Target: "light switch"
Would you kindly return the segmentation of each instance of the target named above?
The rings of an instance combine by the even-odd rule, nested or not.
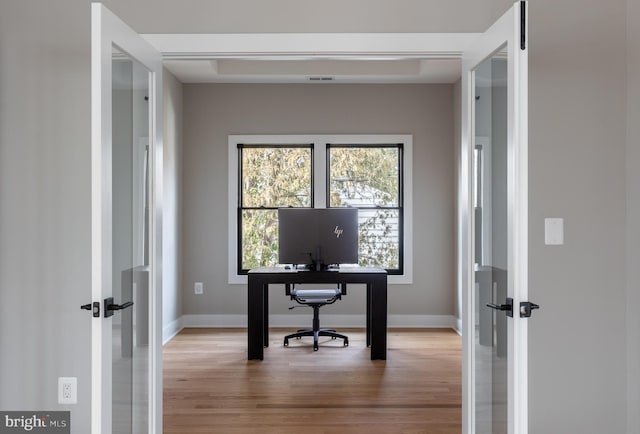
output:
[[[198,295],[202,295],[203,293],[203,283],[201,282],[195,282],[194,287],[194,293]]]
[[[564,245],[564,218],[545,218],[545,245]]]

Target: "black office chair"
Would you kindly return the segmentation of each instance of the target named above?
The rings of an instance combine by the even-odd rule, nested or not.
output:
[[[285,284],[286,294],[298,303],[302,305],[307,305],[313,308],[313,321],[311,329],[302,329],[294,333],[284,337],[284,346],[288,346],[289,340],[293,338],[300,339],[305,336],[313,336],[314,340],[313,348],[315,352],[319,350],[318,341],[319,336],[325,336],[334,339],[338,338],[343,339],[344,347],[348,346],[348,337],[338,333],[333,329],[321,329],[319,319],[319,308],[324,305],[331,304],[341,299],[342,295],[346,295],[346,285],[339,284],[336,289],[295,289],[295,285]]]

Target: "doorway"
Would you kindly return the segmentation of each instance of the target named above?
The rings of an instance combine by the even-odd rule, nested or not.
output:
[[[429,264],[423,264],[413,273],[411,283],[393,286],[405,295],[403,304],[410,315],[395,315],[395,326],[455,327],[457,322],[453,315],[426,314],[424,307],[453,299],[454,279],[455,188],[451,171],[455,164],[454,150],[453,87],[452,83],[390,83],[392,77],[385,83],[341,83],[339,79],[317,83],[310,80],[298,83],[245,83],[187,84],[183,86],[184,114],[194,118],[182,120],[190,149],[183,151],[183,166],[189,170],[182,189],[195,197],[208,197],[209,205],[187,199],[184,217],[188,222],[196,213],[198,217],[183,233],[184,253],[183,288],[188,288],[183,300],[187,304],[188,314],[199,308],[208,314],[187,315],[186,325],[214,325],[239,326],[225,311],[241,316],[245,308],[241,286],[227,284],[227,259],[204,264],[202,258],[217,257],[220,246],[227,243],[227,231],[203,226],[209,221],[219,221],[225,217],[214,204],[223,201],[227,203],[225,184],[234,182],[225,176],[228,156],[234,152],[226,144],[228,133],[252,133],[274,131],[284,134],[298,132],[303,128],[319,133],[346,131],[356,134],[368,133],[368,128],[378,128],[378,132],[389,131],[410,132],[414,134],[414,197],[419,196],[421,202],[414,207],[414,222],[421,222],[417,228],[421,240],[430,239],[430,243],[414,241],[413,257],[433,257]],[[364,314],[364,292],[354,289],[342,302],[323,315],[323,322],[341,329],[346,325],[356,326]],[[292,326],[294,321],[287,312],[291,302],[274,288],[270,300],[272,311],[271,322]],[[196,295],[193,288],[195,282],[204,282],[204,295]],[[298,325],[308,323],[306,312],[296,309],[293,314],[302,318]],[[334,318],[324,318],[326,314],[352,321],[336,323]],[[457,65],[459,75],[460,61],[448,59],[442,63]],[[235,208],[231,204],[229,214],[235,215]],[[203,235],[210,247],[202,246]],[[294,129],[287,129],[287,123],[295,125]]]
[[[296,54],[292,54],[289,56],[284,56],[286,57],[285,61],[290,63],[296,61],[294,60],[306,59],[308,58],[303,56],[299,53],[294,53]],[[265,59],[264,58],[256,57],[255,56],[250,59],[249,60],[257,62],[261,61],[265,61]],[[331,60],[336,60],[335,57],[339,57],[334,54],[332,55],[327,55],[330,61]],[[479,36],[476,35],[467,35],[472,39],[473,39]],[[461,172],[464,172],[465,170],[469,170],[467,166],[467,168],[462,167]],[[434,56],[434,51],[431,51],[429,55]],[[463,282],[465,278],[461,275],[461,282]],[[465,52],[464,51],[461,47],[460,52],[461,53]],[[466,182],[463,178],[462,183]],[[464,247],[464,241],[462,245],[463,249]],[[424,39],[428,41],[428,38]],[[220,55],[223,57],[224,59],[224,55]],[[236,63],[236,67],[240,67],[237,65]],[[472,219],[469,221],[473,221],[473,217]],[[427,43],[429,42],[421,41]],[[375,53],[379,55],[381,54],[377,53]],[[380,60],[379,58],[375,60]],[[466,41],[467,43],[470,41]],[[244,59],[242,60],[246,60],[248,59]],[[462,92],[463,94],[464,96],[464,92]],[[464,192],[461,194],[465,194]],[[459,55],[462,56],[462,54]],[[320,57],[322,57],[321,54]],[[464,284],[461,285],[464,286]],[[362,56],[365,57],[367,56]],[[294,58],[296,59],[291,59]],[[474,375],[476,374],[471,374]]]
[[[368,56],[382,56],[389,61],[394,56],[408,57],[425,56],[430,59],[445,58],[462,58],[470,39],[485,39],[477,35],[448,35],[444,38],[440,35],[402,35],[391,36],[386,42],[385,51],[363,49],[362,47],[381,47],[379,38],[386,39],[380,35],[375,35],[372,40],[363,45],[362,38],[367,39],[367,35],[340,35],[339,39],[332,35],[296,35],[297,39],[293,45],[291,36],[273,35],[246,35],[236,40],[228,35],[222,35],[223,44],[220,44],[221,35],[184,35],[182,42],[189,44],[200,37],[209,41],[218,39],[217,56],[229,58],[248,56],[253,58],[261,57],[255,53],[260,53],[264,56],[282,56],[289,60],[307,56],[324,56],[330,59],[356,57],[362,60]],[[472,239],[473,230],[467,231],[462,223],[460,232],[462,239],[460,254],[463,258],[463,274],[460,287],[471,288],[467,283],[464,274],[468,277],[471,273],[471,265],[467,255],[472,251],[473,241],[467,244],[466,240]],[[514,27],[516,13],[512,12],[506,19],[507,24],[502,24],[489,32],[494,36],[496,31],[507,30],[509,25]],[[461,172],[462,184],[469,179],[470,171],[465,159],[465,152],[463,148]],[[465,196],[468,187],[463,185],[461,203],[462,208],[469,206],[471,196]],[[465,90],[467,85],[465,76],[462,78],[462,93],[466,102],[468,95]],[[473,407],[474,400],[472,395],[468,400],[463,401],[463,406]],[[310,55],[308,51],[300,51],[300,45],[308,47],[316,47]],[[206,55],[189,50],[192,56],[206,57]],[[463,121],[463,142],[466,143],[465,128]],[[260,48],[251,50],[251,43]],[[465,368],[463,372],[466,376],[470,371]],[[465,377],[465,384],[469,384],[469,378]],[[473,217],[465,221],[473,223]],[[516,405],[516,411],[524,410]],[[443,46],[450,50],[443,51]],[[155,348],[156,355],[160,348]],[[463,114],[466,109],[463,103]],[[466,313],[463,317],[463,324],[466,317]],[[470,361],[473,366],[473,356]],[[465,411],[465,421],[468,416]],[[470,429],[476,429],[472,424]],[[517,209],[522,213],[522,208]],[[519,386],[518,390],[524,390]]]

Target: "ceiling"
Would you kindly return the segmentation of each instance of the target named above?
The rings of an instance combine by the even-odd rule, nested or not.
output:
[[[452,59],[380,57],[326,58],[285,58],[279,59],[269,58],[249,57],[247,58],[208,58],[165,60],[163,65],[183,83],[454,83],[461,77],[461,59]]]
[[[327,33],[283,34],[147,34],[143,36],[156,50],[163,54],[164,66],[183,83],[429,83],[448,84],[457,82],[461,75],[461,55],[475,38],[475,34],[459,33],[419,33],[382,33],[364,34],[356,33],[334,34]]]

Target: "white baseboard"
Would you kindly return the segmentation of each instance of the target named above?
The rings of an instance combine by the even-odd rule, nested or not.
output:
[[[171,340],[184,328],[183,321],[184,316],[177,319],[169,323],[164,325],[163,330],[163,345],[165,345]]]
[[[163,345],[168,344],[183,328],[242,328],[247,327],[247,315],[223,315],[210,314],[206,315],[185,315],[163,326]],[[388,328],[450,328],[461,334],[461,321],[450,315],[388,315]],[[321,317],[321,323],[322,327],[365,328],[366,315],[344,315],[328,314]],[[295,328],[310,325],[311,317],[307,315],[280,315],[269,315],[269,327],[288,327]]]
[[[224,328],[247,327],[247,315],[228,315],[206,314],[197,315],[196,313],[191,315],[183,315],[182,319],[184,328]]]
[[[451,315],[388,315],[387,323],[389,328],[455,328],[455,318]]]
[[[388,328],[457,328],[457,322],[455,317],[451,315],[388,315]],[[182,327],[205,327],[220,328],[247,327],[247,315],[217,315],[183,315],[182,320]],[[345,315],[327,314],[321,316],[321,326],[342,327],[365,327],[366,321],[366,315]],[[281,315],[271,314],[269,318],[269,327],[299,327],[311,322],[311,315],[279,314]]]
[[[462,319],[458,318],[456,320],[456,325],[454,329],[461,337],[462,335]]]

